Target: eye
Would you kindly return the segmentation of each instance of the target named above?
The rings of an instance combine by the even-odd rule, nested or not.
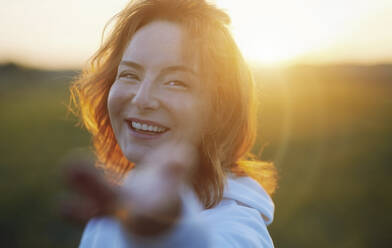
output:
[[[128,79],[135,80],[139,80],[139,78],[135,73],[129,72],[122,72],[121,74],[120,72],[119,78]]]
[[[171,87],[182,88],[186,89],[187,87],[188,89],[188,85],[185,83],[181,81],[177,80],[173,80],[169,81],[165,84]]]

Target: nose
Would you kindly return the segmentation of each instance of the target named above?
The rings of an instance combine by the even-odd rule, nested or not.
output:
[[[132,100],[132,103],[141,111],[148,111],[157,109],[159,107],[159,103],[153,93],[153,83],[151,82],[142,82],[136,92]]]

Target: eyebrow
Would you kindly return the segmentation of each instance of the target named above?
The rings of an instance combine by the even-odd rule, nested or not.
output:
[[[190,73],[194,75],[195,76],[197,76],[197,73],[195,71],[188,67],[181,65],[176,65],[174,66],[170,66],[163,69],[162,72],[163,73],[178,71],[181,71]]]
[[[183,65],[172,65],[174,66],[169,66],[161,70],[161,73],[165,73],[179,71],[187,72],[192,74],[197,77],[197,73],[195,71],[188,67]],[[119,65],[123,65],[135,68],[136,69],[142,71],[144,71],[144,67],[141,65],[132,61],[128,60],[122,60]]]
[[[144,71],[144,70],[143,66],[132,61],[126,60],[122,60],[120,63],[120,65],[124,65],[130,67],[132,67],[138,70]]]

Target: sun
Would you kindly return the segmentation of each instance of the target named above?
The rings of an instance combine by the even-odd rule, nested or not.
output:
[[[271,1],[257,0],[243,0],[239,1],[229,0],[215,0],[217,6],[227,11],[231,18],[232,22],[232,32],[237,43],[246,58],[249,60],[269,65],[278,65],[286,63],[293,63],[305,57],[311,57],[317,60],[316,56],[321,57],[325,55],[319,52],[334,45],[343,37],[347,34],[351,26],[359,18],[357,18],[361,12],[358,8],[355,12],[346,10],[353,9],[352,0],[342,1],[336,0],[322,1],[318,0],[310,1],[302,1],[280,0]]]
[[[307,52],[307,47],[301,46],[301,44],[296,44],[291,41],[289,37],[284,37],[283,33],[280,35],[273,36],[267,33],[260,30],[260,33],[255,33],[250,29],[242,29],[239,31],[234,33],[235,38],[239,47],[244,55],[248,60],[264,64],[271,65],[277,65],[285,63],[289,63],[295,59],[298,56]]]
[[[291,62],[297,57],[309,52],[319,36],[315,36],[312,42],[306,34],[311,28],[309,23],[306,23],[306,14],[295,5],[289,6],[282,8],[281,1],[264,1],[258,1],[244,0],[240,1],[221,0],[217,0],[216,4],[227,11],[232,20],[232,31],[238,45],[246,58],[249,60],[268,65],[277,65]]]

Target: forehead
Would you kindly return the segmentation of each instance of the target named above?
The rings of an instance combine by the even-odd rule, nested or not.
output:
[[[136,32],[128,44],[123,54],[122,59],[124,61],[129,60],[148,67],[160,67],[176,65],[181,65],[189,67],[196,71],[198,71],[196,56],[188,51],[192,50],[189,46],[188,37],[182,26],[176,23],[162,20],[157,20],[145,25]]]

